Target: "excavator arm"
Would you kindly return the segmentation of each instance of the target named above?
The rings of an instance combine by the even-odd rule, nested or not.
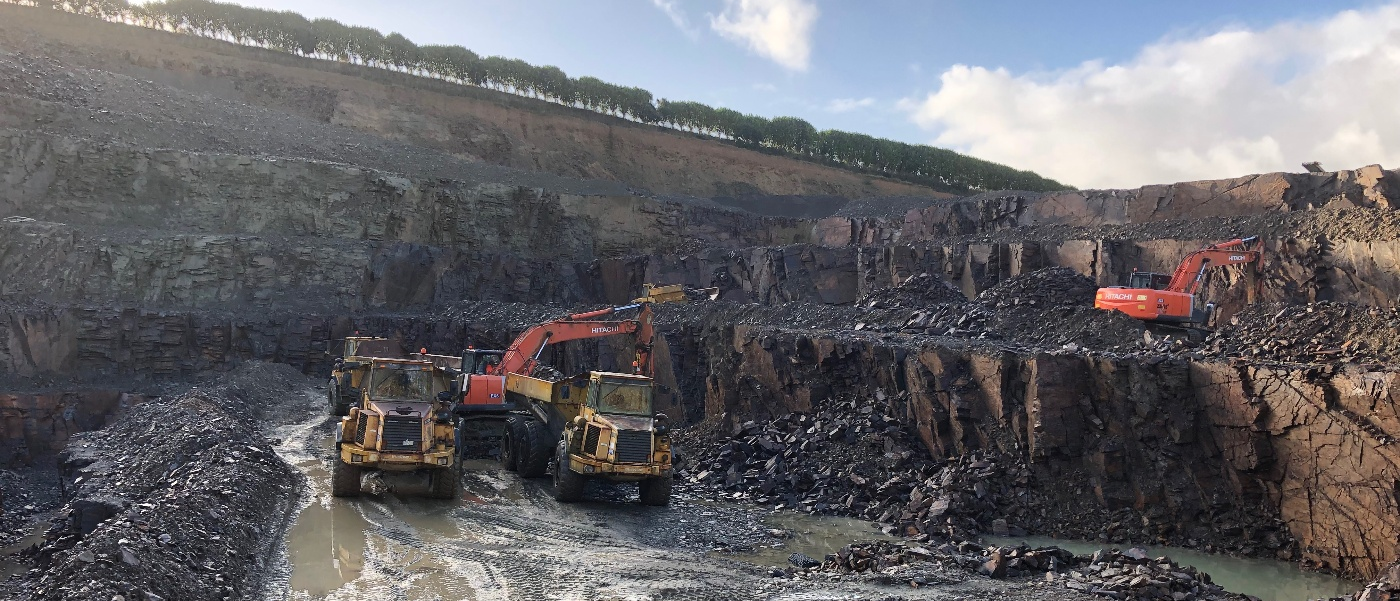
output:
[[[1187,256],[1175,271],[1166,290],[1195,295],[1199,289],[1205,272],[1208,268],[1257,263],[1262,259],[1262,252],[1257,244],[1258,236],[1237,239],[1208,246]]]
[[[490,372],[499,376],[509,373],[530,374],[538,364],[538,359],[546,346],[567,341],[637,333],[638,369],[645,368],[650,371],[650,354],[653,335],[652,315],[649,303],[637,303],[628,305],[570,315],[561,319],[531,327],[517,337],[506,350],[499,364]],[[594,319],[641,307],[641,312],[636,319],[609,321],[598,321]]]

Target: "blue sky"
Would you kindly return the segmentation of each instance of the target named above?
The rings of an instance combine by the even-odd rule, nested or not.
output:
[[[460,44],[483,55],[496,54],[560,67],[572,76],[590,75],[620,84],[644,87],[658,97],[699,101],[767,116],[791,115],[805,118],[820,129],[838,128],[911,142],[934,143],[1025,168],[1034,168],[1078,185],[1150,183],[1153,177],[1220,176],[1205,167],[1268,169],[1270,160],[1283,168],[1297,168],[1288,148],[1298,148],[1304,160],[1329,159],[1320,127],[1309,144],[1259,140],[1273,135],[1264,124],[1236,136],[1213,125],[1196,140],[1181,140],[1196,156],[1143,156],[1138,163],[1164,162],[1174,168],[1137,168],[1123,181],[1093,171],[1036,159],[1048,153],[1091,148],[1101,135],[1060,148],[1048,139],[1034,138],[1034,150],[1016,150],[1011,140],[992,140],[1001,129],[1024,128],[1030,136],[1054,137],[1065,133],[1030,119],[1037,107],[1009,106],[992,115],[986,107],[1001,104],[1007,94],[1048,95],[1050,104],[1079,102],[1085,110],[1103,98],[1093,91],[1120,68],[1147,79],[1154,53],[1166,52],[1166,72],[1179,73],[1215,69],[1201,47],[1232,31],[1254,34],[1266,48],[1288,47],[1285,38],[1323,43],[1345,11],[1356,8],[1369,22],[1395,5],[1377,2],[1304,2],[1299,0],[1026,2],[925,0],[506,0],[385,2],[365,0],[257,0],[244,3],[396,31],[420,43]],[[1316,74],[1305,68],[1325,59],[1304,53],[1279,64],[1264,55],[1221,76],[1240,80],[1263,68],[1284,89]],[[1152,124],[1154,103],[1139,101],[1138,105],[1109,107],[1139,116],[1135,120],[1113,121],[1117,129]],[[1331,160],[1366,161],[1367,149],[1354,145]],[[948,83],[958,64],[974,70],[961,85]],[[1237,95],[1216,99],[1225,113],[1249,98]],[[1384,56],[1397,42],[1383,38],[1368,51]],[[1312,37],[1294,37],[1293,29],[1310,30]],[[1231,47],[1225,51],[1252,56],[1251,50]],[[1172,60],[1203,63],[1172,68]],[[1372,138],[1389,139],[1390,131],[1378,131]],[[1391,156],[1385,148],[1372,163]]]

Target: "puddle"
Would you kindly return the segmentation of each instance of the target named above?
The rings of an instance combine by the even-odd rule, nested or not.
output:
[[[1151,557],[1167,556],[1178,563],[1192,566],[1209,574],[1213,582],[1231,592],[1252,595],[1266,601],[1302,601],[1307,599],[1328,598],[1354,593],[1364,584],[1318,573],[1301,571],[1295,564],[1267,559],[1237,558],[1224,555],[1209,554],[1190,549],[1167,547],[1143,546]],[[983,536],[988,543],[1000,545],[1015,545],[1024,542],[1032,547],[1057,546],[1078,554],[1090,554],[1097,550],[1105,548],[1104,544],[1085,541],[1063,540],[1046,537],[1003,537]]]
[[[880,532],[870,521],[851,518],[805,514],[789,512],[778,512],[763,518],[766,527],[788,531],[788,538],[775,538],[752,553],[740,556],[746,561],[763,566],[786,567],[790,565],[788,558],[792,553],[802,553],[820,561],[828,554],[834,553],[844,546],[859,541],[882,540],[900,540]]]
[[[290,590],[303,592],[315,597],[321,597],[358,578],[364,569],[368,522],[361,514],[355,502],[340,500],[323,503],[319,497],[316,501],[304,508],[288,533],[287,542],[292,568],[289,584]],[[307,470],[307,477],[323,481],[329,476],[324,468],[316,467]]]
[[[50,526],[46,516],[35,516],[36,523],[32,525],[29,531],[23,538],[8,546],[0,548],[0,582],[13,575],[22,574],[32,567],[27,561],[17,556],[19,552],[33,545],[42,543],[44,539],[44,534]]]

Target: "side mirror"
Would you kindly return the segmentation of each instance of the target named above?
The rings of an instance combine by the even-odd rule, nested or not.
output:
[[[453,400],[453,395],[452,391],[442,391],[437,394],[437,401],[444,403],[451,403]]]
[[[585,427],[588,421],[582,416],[576,416],[572,422],[575,428],[579,428],[580,429]]]
[[[668,420],[668,416],[664,413],[658,412],[653,417],[654,420],[660,422],[664,422]]]

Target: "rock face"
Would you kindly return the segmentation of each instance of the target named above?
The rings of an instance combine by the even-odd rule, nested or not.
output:
[[[1037,493],[1069,501],[1091,495],[1101,507],[1151,511],[1169,529],[1153,533],[1185,544],[1196,528],[1231,530],[1257,555],[1285,546],[1254,518],[1279,519],[1297,542],[1301,557],[1357,577],[1374,574],[1396,557],[1395,536],[1400,535],[1400,508],[1393,493],[1399,456],[1391,443],[1400,432],[1390,372],[1250,367],[1159,358],[1119,358],[1056,354],[1021,355],[973,346],[902,342],[871,336],[815,336],[739,325],[711,341],[714,360],[706,382],[706,415],[759,416],[812,411],[821,398],[886,391],[908,395],[894,415],[914,429],[934,458],[965,456],[976,451],[996,451],[1026,458],[1038,482]],[[1012,524],[1032,530],[1047,523]]]
[[[64,392],[10,393],[0,394],[0,466],[23,465],[38,457],[54,455],[63,449],[74,434],[100,428],[119,410],[146,401],[145,395],[128,393],[117,390],[69,390]]]

